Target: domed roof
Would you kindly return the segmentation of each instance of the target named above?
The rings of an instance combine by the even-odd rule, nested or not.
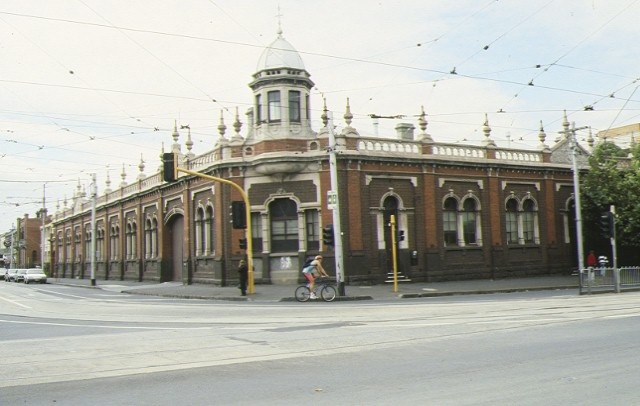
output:
[[[279,29],[278,36],[263,52],[258,62],[257,69],[258,72],[268,69],[281,68],[291,68],[305,70],[303,62],[299,54],[291,44],[282,37],[282,32]]]

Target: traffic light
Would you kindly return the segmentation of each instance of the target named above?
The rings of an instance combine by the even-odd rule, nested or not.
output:
[[[397,237],[398,241],[404,241],[405,237],[405,233],[404,230],[398,230]]]
[[[246,250],[247,248],[247,239],[245,238],[241,238],[240,240],[239,238],[239,243],[240,249]]]
[[[614,232],[615,222],[613,213],[609,212],[604,212],[600,217],[600,227],[602,234],[605,238],[614,238]]]
[[[163,180],[166,182],[174,182],[177,178],[177,169],[175,153],[163,153]]]
[[[231,220],[233,229],[247,229],[246,218],[246,206],[244,201],[232,201],[231,210]]]
[[[323,243],[326,245],[333,245],[335,244],[334,239],[334,233],[333,224],[329,224],[324,227],[322,232],[323,234]]]

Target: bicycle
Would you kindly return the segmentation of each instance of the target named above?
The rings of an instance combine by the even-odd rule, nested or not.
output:
[[[319,297],[323,300],[327,302],[331,302],[335,299],[337,295],[337,291],[331,280],[328,278],[318,278],[315,282],[315,288],[314,292],[320,292]],[[302,302],[306,302],[310,300],[311,291],[307,284],[300,286],[296,288],[295,293],[295,297],[297,301]]]

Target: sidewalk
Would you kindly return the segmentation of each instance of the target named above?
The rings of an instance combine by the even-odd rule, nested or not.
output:
[[[424,283],[399,283],[397,292],[393,292],[393,283],[368,286],[349,285],[345,287],[345,296],[339,297],[335,300],[382,300],[459,295],[501,293],[541,290],[575,289],[577,294],[579,280],[577,275],[556,275],[536,277],[490,280],[478,280]],[[184,285],[180,282],[168,282],[162,283],[106,280],[96,280],[96,286],[91,286],[90,279],[49,278],[48,283],[101,289],[107,291],[144,295],[190,299],[267,302],[294,301],[294,292],[297,285],[255,285],[255,292],[247,296],[241,296],[238,287],[223,287],[205,284]]]

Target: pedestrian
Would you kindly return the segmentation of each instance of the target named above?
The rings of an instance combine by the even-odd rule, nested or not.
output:
[[[597,258],[595,254],[594,250],[590,250],[590,251],[587,257],[587,267],[593,268],[597,266]]]
[[[239,286],[238,286],[241,291],[241,296],[246,296],[247,285],[248,281],[248,268],[247,264],[245,260],[240,260],[238,268],[239,280],[240,281]]]

